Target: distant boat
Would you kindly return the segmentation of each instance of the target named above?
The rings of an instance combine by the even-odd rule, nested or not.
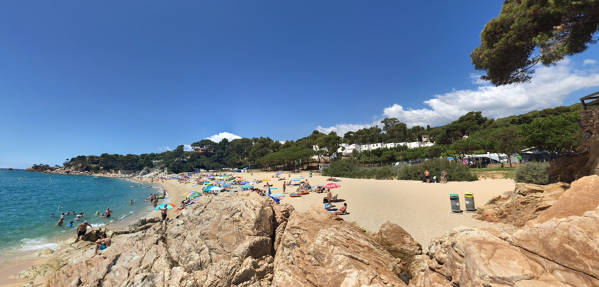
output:
[[[9,171],[13,171],[15,169],[11,168],[8,168]]]

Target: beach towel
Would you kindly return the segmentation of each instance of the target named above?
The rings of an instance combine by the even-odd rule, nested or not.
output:
[[[274,202],[278,204],[280,201],[281,200],[275,197],[271,196],[270,197]]]

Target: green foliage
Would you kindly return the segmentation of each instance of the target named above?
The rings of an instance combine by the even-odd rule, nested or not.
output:
[[[468,167],[458,162],[439,159],[430,160],[417,164],[403,167],[399,170],[398,179],[407,180],[423,180],[425,169],[431,173],[430,177],[436,176],[439,181],[441,178],[441,171],[444,170],[447,172],[447,177],[448,181],[475,181],[477,178]]]
[[[473,181],[478,178],[471,172],[469,168],[457,162],[438,159],[412,165],[403,165],[395,167],[388,166],[378,167],[361,167],[358,161],[354,160],[342,160],[331,163],[331,166],[323,171],[323,175],[336,177],[359,178],[392,179],[394,178],[406,180],[420,180],[424,179],[424,171],[428,169],[431,174],[431,179],[434,174],[440,180],[442,170],[446,170],[448,174],[448,180],[453,181]]]
[[[499,16],[487,23],[481,35],[481,44],[471,54],[472,62],[477,70],[486,70],[487,74],[481,78],[498,85],[527,81],[533,72],[532,67],[539,62],[545,65],[549,65],[561,60],[564,56],[579,53],[585,50],[588,44],[597,42],[593,38],[593,34],[599,30],[599,1],[592,0],[569,1],[565,0],[506,0]]]
[[[549,183],[549,176],[548,172],[549,164],[548,162],[539,163],[535,162],[531,162],[520,166],[516,169],[516,181],[519,182],[530,183],[544,185]]]
[[[579,114],[571,115],[567,114],[565,115],[561,115],[542,118],[536,118],[528,124],[523,126],[523,132],[525,135],[525,141],[530,146],[534,146],[554,152],[571,151],[575,149],[579,145],[583,138],[583,134],[578,124]]]

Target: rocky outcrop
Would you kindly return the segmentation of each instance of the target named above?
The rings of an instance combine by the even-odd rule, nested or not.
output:
[[[401,227],[389,222],[382,225],[378,232],[370,235],[357,226],[320,209],[298,212],[288,205],[275,205],[271,200],[252,193],[224,194],[212,197],[203,197],[177,217],[163,222],[155,219],[143,220],[126,231],[105,231],[113,240],[112,245],[93,258],[93,243],[80,241],[54,253],[49,263],[23,272],[21,278],[29,278],[35,285],[46,286],[415,286],[438,287],[461,286],[599,286],[599,207],[595,197],[599,190],[599,176],[581,178],[563,193],[564,185],[545,186],[521,185],[510,195],[514,200],[506,199],[504,205],[522,204],[522,199],[543,195],[548,197],[559,194],[550,206],[534,213],[535,217],[519,229],[512,226],[499,225],[495,228],[480,229],[468,227],[459,227],[432,241],[424,255],[421,246]],[[38,279],[47,275],[44,281]]]
[[[196,202],[192,208],[184,210],[182,215],[165,223],[155,223],[150,228],[137,232],[114,237],[112,244],[101,255],[90,258],[94,249],[87,247],[86,251],[76,255],[72,254],[69,259],[69,264],[48,278],[46,286],[232,286],[269,286],[272,274],[273,253],[272,240],[274,233],[273,221],[274,213],[269,200],[249,193],[248,195],[207,197]]]
[[[427,264],[429,270],[414,274],[413,283],[419,282],[423,284],[414,286],[443,286],[444,282],[440,279],[445,278],[446,282],[455,286],[599,286],[599,280],[582,272],[567,267],[509,243],[509,233],[497,236],[488,231],[464,227],[455,229],[446,235],[433,241],[429,247],[429,258]],[[427,284],[427,276],[431,276],[433,272],[439,274],[433,276],[434,281]]]
[[[352,224],[336,220],[334,215],[322,210],[311,210],[307,212],[292,212],[282,237],[281,242],[276,255],[272,286],[405,286],[404,282],[399,278],[399,262],[358,227]]]
[[[416,242],[410,234],[398,225],[390,222],[386,222],[381,226],[379,231],[371,236],[379,244],[394,257],[398,259],[399,277],[407,284],[411,278],[411,266],[415,260],[416,257],[422,254],[422,248],[420,244]]]
[[[517,183],[514,191],[507,192],[490,200],[487,204],[478,209],[475,218],[482,220],[510,224],[520,227],[525,225],[528,221],[536,218],[539,214],[553,205],[569,186],[567,183],[559,183],[542,186],[533,184]]]

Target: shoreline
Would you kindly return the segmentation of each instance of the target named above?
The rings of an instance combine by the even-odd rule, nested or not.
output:
[[[69,232],[48,236],[42,235],[32,241],[43,239],[43,245],[48,247],[37,248],[29,250],[15,249],[21,245],[17,243],[13,246],[4,247],[3,249],[12,249],[14,252],[4,252],[0,253],[0,287],[7,287],[20,286],[28,281],[17,279],[18,274],[34,266],[45,264],[51,258],[53,253],[60,249],[64,248],[73,242],[76,230],[74,226]],[[138,204],[143,204],[147,206],[133,213],[116,218],[113,222],[93,224],[93,229],[102,228],[106,228],[112,230],[118,230],[127,229],[129,225],[133,224],[143,218],[155,217],[159,213],[144,202],[137,203]],[[152,185],[152,189],[156,189],[160,191],[166,190],[160,182],[148,182],[140,181],[135,178],[96,174],[90,175],[85,175],[79,174],[75,176],[96,177],[104,177],[120,179],[130,182],[135,183]],[[167,189],[167,197],[161,201],[167,202],[169,192]]]

